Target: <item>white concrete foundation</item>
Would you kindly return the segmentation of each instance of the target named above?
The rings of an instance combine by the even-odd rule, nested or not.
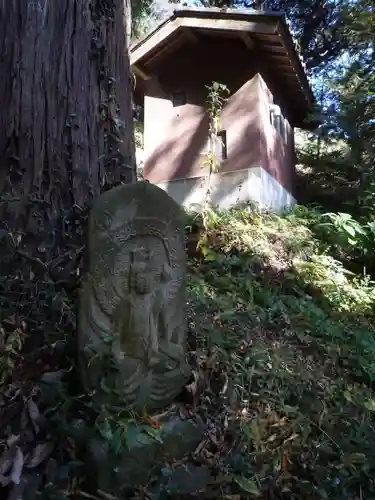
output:
[[[296,201],[293,196],[278,183],[270,174],[260,167],[255,167],[250,169],[237,171],[233,172],[213,174],[211,184],[212,188],[211,203],[222,208],[228,208],[237,204],[252,201],[257,202],[260,207],[269,209],[276,212],[295,205]],[[190,178],[159,183],[157,185],[163,189],[173,198],[179,203],[186,207],[192,208],[202,206],[207,191],[206,178],[203,177],[199,178]]]

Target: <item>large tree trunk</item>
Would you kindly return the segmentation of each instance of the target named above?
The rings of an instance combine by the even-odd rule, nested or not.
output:
[[[0,197],[0,225],[16,237],[18,248],[35,256],[41,245],[49,247],[49,256],[59,254],[64,244],[63,237],[67,214],[74,207],[84,207],[105,188],[119,182],[129,183],[135,181],[135,162],[131,98],[131,77],[127,47],[124,0],[0,0]]]
[[[61,339],[74,332],[76,293],[82,259],[87,209],[101,191],[121,182],[128,183],[135,181],[135,159],[131,97],[131,76],[127,49],[125,0],[0,0],[0,301],[1,321],[10,317],[9,334],[14,324],[27,324],[28,348],[32,349],[53,339]]]

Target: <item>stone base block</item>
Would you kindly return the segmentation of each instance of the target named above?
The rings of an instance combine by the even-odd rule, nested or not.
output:
[[[150,427],[147,432],[146,426],[131,424],[124,436],[126,445],[116,452],[114,451],[110,441],[100,436],[96,436],[88,440],[85,447],[85,462],[87,466],[88,487],[93,492],[98,489],[122,499],[126,489],[138,486],[145,486],[154,477],[161,477],[168,461],[172,463],[182,458],[187,454],[194,451],[202,439],[205,431],[205,425],[200,418],[182,419],[177,413],[172,411],[160,420],[160,427],[154,432]]]

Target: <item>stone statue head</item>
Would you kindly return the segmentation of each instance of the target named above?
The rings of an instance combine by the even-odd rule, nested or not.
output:
[[[156,273],[157,275],[157,263],[152,261],[154,254],[153,250],[144,246],[140,246],[131,250],[130,255],[129,282],[129,291],[138,294],[142,294],[151,293],[153,289],[157,284]]]

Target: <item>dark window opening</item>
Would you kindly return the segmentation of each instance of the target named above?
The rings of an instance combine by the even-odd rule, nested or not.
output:
[[[274,125],[277,131],[282,138],[283,136],[283,129],[284,123],[283,116],[279,115],[276,115],[274,118]]]
[[[227,135],[226,130],[222,130],[217,133],[216,151],[216,158],[218,161],[222,161],[227,159]]]
[[[172,99],[173,107],[177,107],[182,106],[186,104],[186,96],[185,92],[177,92],[172,95]]]

